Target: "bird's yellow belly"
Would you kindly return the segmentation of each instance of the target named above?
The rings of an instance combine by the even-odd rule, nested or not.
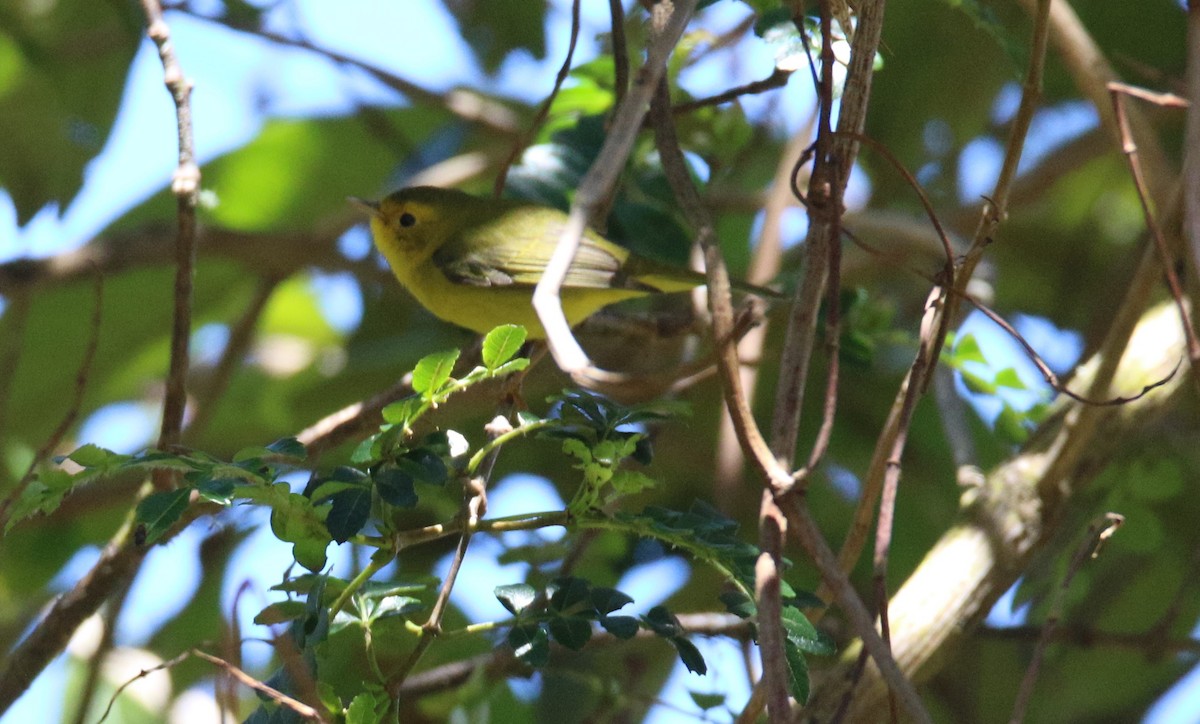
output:
[[[513,287],[493,286],[488,287],[464,285],[451,282],[437,271],[420,275],[421,279],[410,279],[406,285],[420,303],[441,319],[479,333],[485,333],[500,325],[515,324],[525,327],[530,339],[543,339],[545,332],[532,306],[532,287],[522,285]],[[577,289],[563,289],[563,307],[568,322],[572,327],[608,304],[644,295],[638,290],[606,289]]]

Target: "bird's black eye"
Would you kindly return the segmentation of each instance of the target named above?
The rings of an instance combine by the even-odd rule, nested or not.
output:
[[[411,227],[416,224],[417,219],[413,214],[407,212],[400,214],[399,220],[400,227]]]

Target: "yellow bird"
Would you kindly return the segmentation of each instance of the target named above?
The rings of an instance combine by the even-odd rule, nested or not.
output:
[[[531,340],[546,337],[532,304],[532,294],[554,250],[568,217],[560,210],[522,201],[477,197],[457,190],[419,186],[398,190],[377,203],[351,198],[351,202],[369,211],[373,240],[401,284],[425,307],[439,318],[482,334],[502,324],[524,325]],[[684,292],[706,283],[704,275],[640,257],[588,228],[563,283],[561,296],[566,319],[572,327],[609,304],[654,293]],[[770,290],[741,285],[742,290],[768,296],[779,296]]]

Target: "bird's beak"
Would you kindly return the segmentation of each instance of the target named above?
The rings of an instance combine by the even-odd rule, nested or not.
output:
[[[370,201],[357,197],[351,196],[346,198],[350,204],[363,211],[373,216],[378,216],[380,212],[380,207],[378,202]]]

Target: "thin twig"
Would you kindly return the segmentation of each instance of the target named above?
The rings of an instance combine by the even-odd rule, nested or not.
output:
[[[1124,516],[1110,512],[1103,515],[1091,523],[1070,561],[1062,580],[1052,599],[1048,615],[1021,683],[1008,724],[1019,724],[1024,719],[1047,647],[1061,618],[1068,588],[1085,561],[1096,558],[1102,545],[1124,522]]]
[[[1070,645],[1083,648],[1112,647],[1141,653],[1149,657],[1168,655],[1200,655],[1200,640],[1189,638],[1159,639],[1153,630],[1146,632],[1118,632],[1098,630],[1079,626],[1057,626],[1048,635],[1044,627],[1031,625],[1015,627],[981,627],[977,634],[992,640],[1031,642],[1047,636],[1050,642]]]
[[[851,625],[851,629],[860,636],[864,647],[876,664],[884,680],[897,697],[900,705],[911,719],[920,722],[932,721],[913,685],[900,668],[888,647],[874,627],[874,619],[853,587],[808,511],[799,501],[799,496],[789,495],[781,500],[787,516],[789,534],[795,534],[805,551],[809,552],[824,582],[832,591],[833,597]]]
[[[200,171],[195,162],[189,98],[192,84],[184,76],[170,41],[170,33],[157,0],[141,0],[147,19],[147,34],[156,43],[164,70],[164,82],[175,103],[179,151],[171,188],[177,199],[176,269],[169,369],[158,446],[164,450],[178,443],[184,415],[195,251],[195,208],[200,184]],[[113,537],[95,565],[71,591],[59,598],[43,620],[10,655],[0,676],[0,715],[12,702],[62,649],[79,624],[136,573],[146,552],[134,542],[133,527],[127,522]],[[154,486],[160,489],[174,487],[178,473],[162,471],[153,475]],[[198,512],[181,519],[179,526],[191,521]]]
[[[388,680],[387,688],[394,699],[398,698],[400,689],[435,638],[441,634],[442,620],[471,540],[487,510],[487,500],[486,489],[501,448],[496,446],[486,457],[473,475],[463,481],[464,491],[463,505],[460,510],[461,528],[459,541],[449,569],[426,622],[422,625],[420,637],[415,647],[397,673]],[[512,426],[504,415],[497,415],[486,427],[488,437],[493,440],[511,430]]]
[[[759,613],[759,643],[767,686],[768,711],[773,721],[784,721],[789,711],[789,677],[783,646],[784,636],[781,620],[782,603],[780,592],[786,524],[774,501],[773,490],[790,486],[790,476],[775,460],[760,433],[742,389],[728,274],[719,246],[715,242],[715,225],[691,179],[679,145],[670,108],[669,89],[662,79],[651,105],[650,119],[655,132],[655,141],[667,180],[685,215],[694,228],[705,259],[712,330],[726,406],[741,445],[765,483],[760,515],[760,546],[763,550],[756,565],[756,596]]]
[[[609,0],[609,5],[611,24],[611,52],[614,62],[614,85],[615,91],[614,106],[618,108],[622,105],[629,86],[629,62],[625,30],[625,17],[623,5],[621,0]]]
[[[1173,256],[1167,246],[1160,223],[1156,218],[1150,202],[1148,189],[1135,142],[1131,133],[1125,105],[1122,100],[1123,94],[1152,101],[1161,105],[1169,105],[1173,102],[1186,106],[1186,102],[1168,94],[1153,94],[1121,83],[1109,82],[1108,87],[1110,92],[1123,152],[1126,157],[1143,214],[1145,225],[1150,234],[1161,261],[1168,288],[1178,308],[1183,322],[1188,356],[1194,371],[1193,380],[1200,387],[1200,342],[1197,337],[1189,306],[1185,299],[1183,288],[1176,271]]]
[[[897,393],[877,441],[864,481],[863,490],[852,521],[839,553],[839,560],[843,571],[850,571],[857,561],[870,529],[870,521],[874,516],[875,503],[884,487],[890,461],[894,459],[905,418],[904,409],[911,404],[910,395],[914,387],[924,389],[941,350],[941,342],[956,314],[957,301],[965,290],[1004,212],[1009,189],[1023,149],[1024,135],[1018,129],[1027,130],[1041,92],[1041,81],[1048,26],[1046,15],[1049,0],[1041,0],[1034,30],[1033,50],[1020,104],[999,176],[989,202],[982,211],[974,239],[966,256],[948,277],[939,281],[950,286],[951,294],[938,301],[938,312],[933,320],[922,322],[935,325],[938,331],[937,342],[923,350],[928,357],[924,364],[923,379],[913,378],[911,368]],[[938,230],[946,254],[953,255],[953,250],[914,178],[910,183],[926,206],[926,212]]]
[[[0,437],[3,437],[9,414],[9,404],[15,381],[16,374],[24,348],[23,342],[30,309],[31,295],[28,291],[23,290],[8,297],[8,305],[4,311],[3,319],[5,326],[4,334],[0,338]],[[0,511],[0,530],[4,530],[4,516]],[[6,480],[10,473],[2,472],[0,480]]]
[[[501,164],[499,172],[494,183],[494,195],[498,198],[502,195],[510,169],[545,122],[551,107],[570,71],[580,31],[580,8],[581,0],[572,0],[571,25],[569,45],[566,56],[558,72],[551,91],[539,109],[528,129],[514,141],[509,154]]]
[[[321,722],[327,721],[326,717],[318,710],[281,692],[251,676],[239,668],[217,657],[196,649],[192,649],[191,653],[201,659],[218,666],[247,687],[291,710],[303,718]]]
[[[190,9],[186,3],[170,3],[167,8],[213,24],[217,24],[235,31],[259,37],[282,46],[305,50],[322,56],[337,63],[358,68],[386,86],[419,103],[441,106],[456,117],[475,124],[487,131],[505,136],[519,134],[520,130],[515,114],[505,106],[475,93],[457,90],[442,93],[430,90],[408,80],[390,73],[367,62],[329,49],[317,46],[305,40],[290,37],[262,28],[250,29],[235,25],[218,18],[202,15]]]
[[[380,424],[382,419],[381,414],[384,407],[412,393],[412,374],[407,372],[396,384],[368,398],[351,404],[324,417],[298,433],[296,437],[306,448],[310,459],[314,459],[326,450],[330,449]]]
[[[112,596],[107,609],[101,618],[102,634],[87,662],[87,668],[83,683],[78,688],[78,695],[72,720],[76,724],[84,724],[88,719],[94,698],[104,673],[104,665],[114,647],[116,624],[127,602],[132,583],[132,579],[124,581],[123,587]]]
[[[1098,400],[1072,391],[1059,379],[1027,340],[1000,315],[969,295],[964,294],[963,298],[1006,332],[1021,345],[1027,356],[1034,364],[1042,375],[1045,382],[1057,392],[1083,404],[1098,407],[1125,405],[1141,398],[1153,390],[1166,384],[1177,374],[1184,358],[1179,361],[1169,374],[1155,381],[1144,385],[1140,391],[1132,395],[1124,395]],[[1188,329],[1185,325],[1185,337]],[[1188,319],[1181,315],[1181,319]]]
[[[676,115],[682,115],[705,107],[727,103],[746,95],[756,95],[780,88],[786,85],[794,71],[776,67],[768,77],[742,85],[731,88],[721,93],[673,106],[672,113]]]
[[[1186,114],[1182,148],[1188,149],[1184,159],[1181,187],[1193,192],[1184,194],[1182,227],[1185,247],[1189,253],[1192,273],[1200,272],[1200,195],[1194,192],[1200,188],[1200,145],[1200,3],[1192,0],[1188,3],[1186,52],[1185,93],[1191,101]]]
[[[666,60],[678,41],[696,5],[696,0],[681,0],[676,4],[660,3],[652,15],[651,42],[647,51],[647,57],[628,95],[617,111],[598,157],[580,183],[568,217],[555,249],[533,293],[532,303],[547,333],[547,340],[557,365],[572,376],[590,376],[603,378],[603,374],[593,368],[572,332],[564,314],[559,293],[586,226],[596,206],[608,197],[628,157],[652,96],[665,69]]]
[[[157,46],[164,71],[164,83],[175,104],[178,136],[178,163],[172,178],[171,189],[176,198],[177,233],[176,240],[173,324],[171,329],[170,358],[164,398],[162,419],[157,447],[162,450],[170,449],[180,441],[187,398],[186,383],[189,360],[194,272],[196,252],[196,222],[195,213],[200,185],[200,170],[195,160],[190,99],[192,84],[186,77],[175,53],[168,28],[159,0],[141,0],[148,22],[147,33]],[[177,476],[164,471],[153,475],[155,487],[162,489],[175,487]]]
[[[280,281],[276,276],[260,277],[250,301],[230,330],[228,339],[208,382],[195,396],[194,414],[185,432],[187,439],[194,439],[201,435],[215,414],[217,405],[226,390],[246,351],[254,340],[255,329],[272,294]]]
[[[116,688],[109,700],[106,708],[95,724],[103,724],[107,719],[117,701],[126,689],[138,681],[145,678],[154,673],[167,670],[176,666],[192,656],[194,652],[186,651],[170,660],[168,660],[148,669],[144,669]]]
[[[39,448],[21,478],[3,501],[0,501],[0,535],[7,529],[10,519],[12,508],[35,478],[37,470],[58,446],[72,427],[80,412],[91,369],[99,342],[103,308],[103,276],[97,271],[94,278],[94,304],[89,329],[89,336],[80,365],[77,371],[72,396],[66,412],[55,429]]]

